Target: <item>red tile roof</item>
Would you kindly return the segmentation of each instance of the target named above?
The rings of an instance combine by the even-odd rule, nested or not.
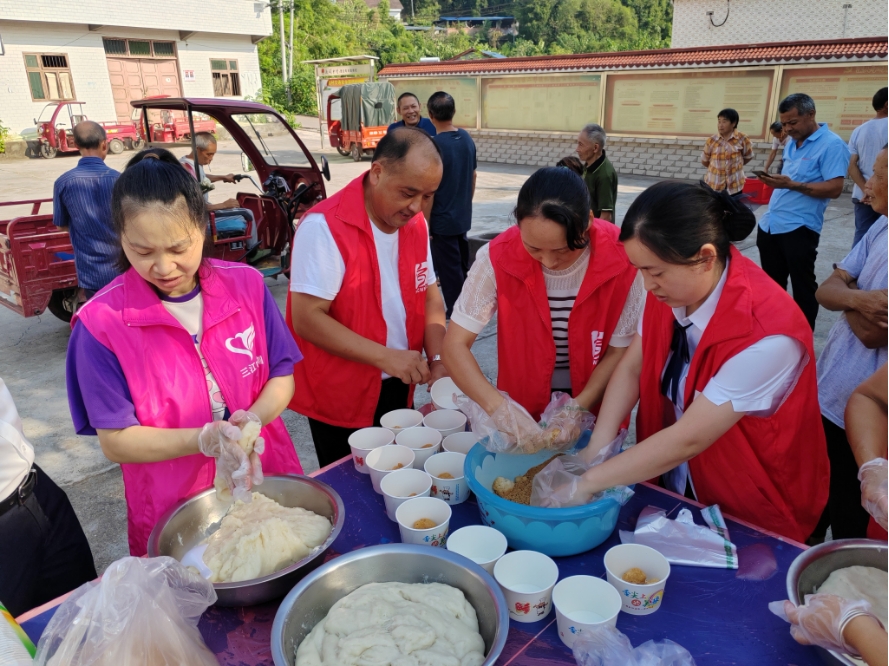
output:
[[[524,57],[421,63],[389,64],[378,75],[386,77],[419,76],[450,74],[471,74],[640,69],[717,65],[840,62],[886,60],[889,41],[886,36],[854,39],[757,44],[584,54]]]

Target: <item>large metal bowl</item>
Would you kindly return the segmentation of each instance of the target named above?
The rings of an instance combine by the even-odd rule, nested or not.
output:
[[[333,559],[302,580],[281,603],[273,624],[271,642],[275,666],[294,666],[296,648],[337,601],[363,585],[371,582],[444,583],[460,589],[477,613],[480,633],[484,640],[486,649],[485,666],[493,666],[505,646],[509,625],[506,601],[496,581],[481,567],[463,556],[435,547],[399,544],[388,544],[361,549]]]
[[[798,555],[789,568],[786,580],[788,598],[796,605],[802,603],[806,595],[815,593],[833,571],[855,565],[872,567],[887,571],[887,543],[865,539],[847,539],[826,542],[811,548]],[[841,664],[845,666],[856,666],[856,663],[841,653],[816,648],[825,664]]]
[[[329,519],[334,527],[325,542],[303,559],[285,568],[264,577],[235,583],[214,583],[218,597],[217,606],[248,606],[266,602],[284,596],[296,582],[320,565],[324,559],[324,553],[341,532],[345,515],[342,500],[335,490],[323,482],[301,475],[267,476],[263,483],[253,489],[287,507],[301,507]],[[214,488],[209,488],[181,501],[164,514],[153,529],[148,542],[148,555],[152,557],[164,555],[181,560],[186,553],[217,530],[231,504],[217,500]]]

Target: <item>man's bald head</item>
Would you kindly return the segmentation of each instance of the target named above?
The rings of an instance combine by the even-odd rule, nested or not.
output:
[[[410,127],[401,127],[388,132],[378,144],[373,155],[372,163],[379,162],[388,168],[398,169],[406,163],[409,158],[419,158],[427,160],[431,163],[441,165],[441,154],[438,146],[424,130]]]
[[[73,130],[73,136],[75,144],[79,149],[94,150],[98,149],[107,137],[104,128],[96,122],[88,120],[84,120],[77,124]]]

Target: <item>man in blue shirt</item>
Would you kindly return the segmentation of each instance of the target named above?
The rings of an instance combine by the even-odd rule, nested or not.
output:
[[[426,131],[429,135],[434,137],[436,133],[435,125],[428,119],[421,116],[421,108],[419,100],[413,93],[405,92],[398,97],[397,101],[396,110],[403,119],[392,124],[387,128],[387,133],[396,128],[405,126],[418,128]]]
[[[762,269],[785,290],[789,276],[793,290],[793,296],[814,331],[819,305],[814,295],[818,287],[814,270],[820,236],[829,199],[836,199],[841,195],[850,159],[849,149],[841,138],[829,130],[826,123],[817,123],[815,116],[815,104],[811,97],[802,93],[795,93],[786,97],[779,105],[780,121],[790,139],[784,147],[782,174],[757,174],[764,183],[775,189],[769,204],[769,209],[760,221],[757,240]]]
[[[439,147],[443,166],[442,179],[433,199],[430,220],[430,243],[435,273],[438,277],[448,318],[461,291],[469,269],[469,250],[467,234],[471,227],[472,203],[475,189],[477,161],[475,145],[470,135],[464,130],[454,126],[455,104],[453,97],[446,92],[438,91],[428,99],[427,109],[436,131],[433,140]]]
[[[111,197],[113,187],[120,173],[103,164],[109,150],[105,130],[97,123],[85,119],[73,128],[73,139],[80,152],[81,157],[76,167],[60,176],[54,183],[53,202],[54,206],[53,221],[56,226],[68,229],[73,247],[78,284],[88,298],[111,281],[120,273],[116,265],[120,244],[112,226],[111,209]]]

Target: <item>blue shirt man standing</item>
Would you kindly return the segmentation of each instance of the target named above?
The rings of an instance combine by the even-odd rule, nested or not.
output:
[[[73,246],[78,284],[88,298],[115,278],[120,272],[116,266],[120,243],[112,226],[111,201],[113,187],[120,174],[103,163],[108,152],[106,131],[97,123],[85,119],[73,128],[73,138],[82,156],[75,168],[61,175],[54,184],[53,202],[54,206],[53,221],[56,226],[68,229]]]
[[[387,129],[387,133],[399,127],[412,127],[424,130],[431,136],[435,136],[437,131],[435,125],[427,118],[421,117],[421,108],[419,100],[413,93],[405,92],[400,95],[397,100],[396,109],[402,120],[396,122],[389,125]]]
[[[443,168],[442,179],[433,199],[429,223],[431,250],[435,272],[438,277],[446,307],[446,313],[449,318],[467,276],[469,267],[469,250],[467,234],[471,227],[472,215],[472,201],[475,191],[477,162],[476,147],[469,133],[453,125],[455,102],[452,96],[445,92],[440,91],[433,94],[427,102],[427,110],[437,132],[433,138],[440,151]]]
[[[796,92],[786,97],[779,105],[780,120],[789,138],[783,153],[783,169],[781,174],[759,176],[764,183],[775,189],[765,215],[760,219],[757,240],[762,269],[785,290],[789,277],[793,290],[793,296],[813,330],[819,307],[815,295],[818,285],[815,276],[815,263],[825,211],[829,201],[841,195],[850,159],[849,147],[839,136],[829,130],[826,123],[816,123],[814,100],[806,94]]]

